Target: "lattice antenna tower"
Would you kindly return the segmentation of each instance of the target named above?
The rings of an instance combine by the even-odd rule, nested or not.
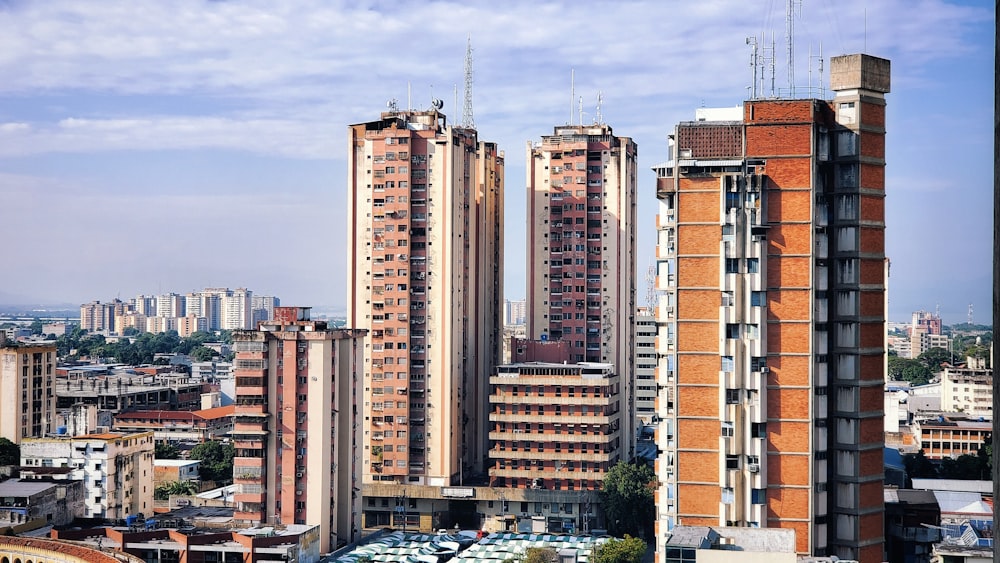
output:
[[[968,307],[968,316],[967,321],[969,325],[974,325],[973,305],[971,302]]]
[[[465,61],[464,104],[462,118],[462,126],[466,128],[475,128],[473,109],[473,50],[471,44],[471,33],[467,41],[467,49]]]

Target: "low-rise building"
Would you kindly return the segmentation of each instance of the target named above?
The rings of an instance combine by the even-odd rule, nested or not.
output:
[[[798,560],[795,551],[795,531],[791,529],[768,528],[687,526],[677,526],[667,534],[663,562],[668,563],[721,563],[725,562],[770,563],[794,563]]]
[[[156,442],[168,442],[181,441],[201,443],[207,441],[220,440],[228,435],[233,428],[233,416],[235,412],[235,405],[192,411],[155,410],[147,411],[130,411],[117,414],[114,419],[114,430],[125,432],[153,432]]]
[[[84,515],[84,484],[80,481],[53,481],[10,479],[0,483],[0,528],[8,526],[12,527],[36,521],[55,526],[69,524],[76,517]]]
[[[958,457],[965,454],[976,455],[984,443],[984,439],[992,433],[992,423],[975,420],[968,420],[942,416],[934,419],[915,421],[911,426],[915,439],[927,458],[939,460],[950,457]]]
[[[152,432],[130,434],[109,432],[102,428],[100,433],[77,436],[59,436],[25,439],[21,444],[22,478],[32,478],[34,468],[41,468],[44,475],[49,467],[69,469],[62,477],[85,482],[85,508],[83,516],[89,518],[123,519],[129,515],[153,513],[153,472],[154,440]]]
[[[154,459],[154,487],[164,483],[187,481],[196,481],[200,480],[200,468],[201,460],[191,459],[186,460],[182,459]]]

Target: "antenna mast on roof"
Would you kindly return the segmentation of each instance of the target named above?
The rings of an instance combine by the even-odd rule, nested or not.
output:
[[[789,96],[794,99],[795,95],[794,72],[794,11],[796,0],[786,0],[786,31],[787,65],[787,76],[789,92]]]
[[[752,80],[750,89],[751,91],[750,99],[753,100],[757,98],[757,75],[758,53],[758,46],[756,37],[746,37],[746,44],[751,46],[751,56],[750,65],[752,69]]]
[[[603,92],[599,91],[597,96],[596,117],[596,124],[603,124],[602,106],[603,100]]]
[[[469,34],[467,42],[467,50],[465,62],[465,94],[462,121],[462,126],[466,128],[475,128],[473,112],[473,51],[471,45],[471,34]]]

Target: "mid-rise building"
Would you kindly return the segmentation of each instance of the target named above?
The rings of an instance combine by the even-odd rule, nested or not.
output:
[[[659,397],[657,442],[663,453],[657,458],[658,550],[665,548],[660,538],[675,525],[773,527],[795,530],[796,553],[873,562],[883,561],[883,403],[885,332],[885,95],[889,90],[889,61],[861,54],[831,58],[832,99],[753,99],[736,108],[698,110],[695,121],[679,123],[671,137],[669,161],[656,167],[658,209],[657,289],[664,292],[658,306]]]
[[[588,528],[592,514],[585,507],[590,505],[590,497],[578,492],[600,490],[604,475],[614,464],[623,459],[623,445],[627,441],[623,433],[623,419],[631,415],[622,406],[622,387],[629,384],[607,363],[556,363],[530,362],[500,366],[490,380],[490,462],[489,475],[491,487],[559,491],[564,493],[559,505],[571,504],[568,514],[584,515]],[[562,528],[545,531],[561,532]]]
[[[631,383],[635,390],[635,416],[637,425],[650,424],[656,412],[655,406],[657,393],[656,371],[657,357],[656,346],[657,328],[655,316],[655,311],[645,307],[639,307],[635,319],[634,379]]]
[[[153,509],[153,474],[154,440],[152,432],[126,434],[108,431],[105,427],[101,432],[77,436],[63,435],[24,439],[21,443],[22,478],[29,479],[47,475],[48,468],[64,468],[69,470],[62,474],[62,478],[85,481],[85,514],[80,515],[89,518],[123,519],[130,515],[151,514]]]
[[[992,421],[993,417],[993,370],[987,367],[987,361],[983,358],[967,357],[966,363],[956,366],[946,365],[940,379],[941,389],[941,409],[946,412],[960,412],[971,417],[979,417]]]
[[[237,454],[234,463],[234,480],[237,486],[235,520],[244,524],[319,524],[321,552],[334,550],[339,540],[354,541],[360,526],[360,496],[355,476],[359,474],[361,435],[357,410],[362,399],[355,394],[360,388],[364,330],[329,328],[325,321],[310,321],[309,308],[277,307],[274,320],[260,325],[258,330],[234,332],[236,393],[233,439]]]
[[[7,343],[0,346],[0,431],[0,436],[16,443],[27,437],[39,437],[51,431],[56,416],[55,405],[55,369],[57,358],[57,348],[54,343],[16,344]]]
[[[565,340],[571,343],[571,361],[610,363],[618,374],[632,374],[636,301],[636,145],[629,137],[614,136],[611,126],[599,123],[591,125],[568,125],[555,127],[552,135],[543,136],[540,143],[529,143],[527,149],[528,216],[526,233],[528,269],[527,292],[527,335],[529,339]],[[634,450],[633,415],[628,414],[622,423],[623,456],[630,458]],[[631,385],[623,385],[620,407],[627,413],[634,412],[635,405]]]
[[[499,362],[501,347],[504,156],[494,143],[481,141],[475,129],[450,125],[436,106],[426,111],[389,109],[376,120],[348,127],[348,296],[347,325],[370,330],[364,350],[364,398],[358,405],[364,426],[362,475],[366,484],[380,482],[435,487],[464,483],[464,476],[484,473],[487,455],[488,399],[487,377]]]

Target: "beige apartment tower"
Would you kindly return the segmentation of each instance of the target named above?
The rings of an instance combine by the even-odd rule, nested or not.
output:
[[[0,395],[3,399],[0,403],[0,436],[18,444],[23,438],[40,437],[51,431],[55,417],[55,369],[57,358],[56,344],[20,344],[7,343],[0,345]]]
[[[831,58],[831,99],[753,99],[736,108],[698,110],[695,120],[678,124],[671,138],[669,161],[656,167],[658,200],[657,288],[665,293],[658,303],[658,448],[658,550],[663,549],[663,536],[675,525],[786,528],[796,532],[797,553],[869,562],[883,562],[883,401],[885,329],[885,94],[889,92],[889,61],[865,54]]]
[[[438,104],[426,111],[389,109],[377,120],[348,127],[348,325],[369,330],[363,358],[363,401],[358,406],[363,428],[362,474],[365,483],[396,484],[437,487],[462,483],[471,473],[483,473],[488,452],[488,379],[498,363],[501,347],[504,156],[494,143],[480,141],[475,129],[449,125]]]
[[[555,126],[553,133],[527,146],[528,229],[527,234],[527,337],[534,340],[567,341],[570,347],[570,362],[611,363],[615,373],[627,378],[633,374],[636,302],[636,145],[630,138],[615,136],[609,124]],[[621,455],[630,460],[634,452],[635,406],[632,385],[621,385],[618,408],[622,410]]]

